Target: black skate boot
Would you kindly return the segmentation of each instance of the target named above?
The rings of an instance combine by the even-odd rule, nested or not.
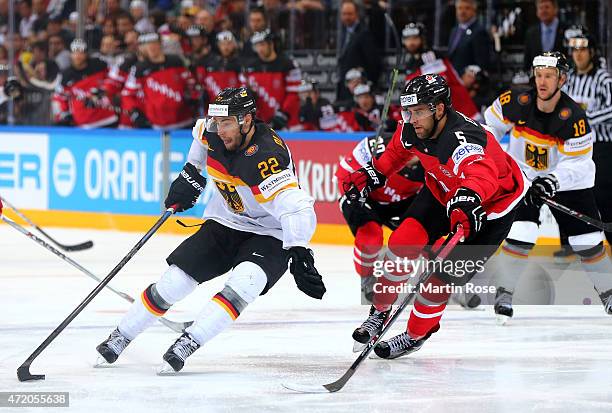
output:
[[[605,310],[607,314],[612,315],[612,289],[607,291],[600,294],[599,295]]]
[[[505,325],[513,316],[512,299],[513,293],[504,289],[503,287],[498,287],[496,294],[495,300],[494,309],[496,316],[496,321],[498,325]]]
[[[570,264],[576,260],[576,256],[571,246],[568,244],[566,245],[561,245],[560,249],[554,252],[553,253],[553,259],[554,263],[560,266],[566,266]]]
[[[379,342],[374,349],[375,354],[379,357],[385,359],[394,359],[417,351],[422,347],[424,343],[431,335],[439,330],[439,323],[426,335],[419,339],[414,339],[409,336],[407,332],[404,332],[386,341]]]
[[[200,346],[189,334],[185,332],[176,341],[166,352],[163,356],[163,360],[167,363],[163,364],[158,371],[158,374],[170,374],[178,372],[182,369],[187,358],[197,350]]]
[[[352,337],[356,342],[352,351],[357,352],[362,350],[372,338],[380,333],[389,317],[391,309],[383,312],[376,310],[374,306],[371,306],[369,316],[363,323],[361,326],[354,330]]]
[[[477,294],[470,294],[462,292],[462,293],[453,294],[452,299],[456,302],[462,307],[467,310],[471,310],[475,309],[480,306],[481,302],[481,297]]]
[[[114,363],[122,352],[129,344],[132,341],[122,335],[120,331],[117,328],[112,331],[108,338],[99,345],[96,348],[101,357],[98,358],[97,365],[101,365],[106,363],[110,364]]]

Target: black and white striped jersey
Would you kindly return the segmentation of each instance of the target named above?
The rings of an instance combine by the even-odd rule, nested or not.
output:
[[[579,74],[573,69],[569,72],[567,81],[562,90],[565,92],[585,110],[588,120],[595,134],[595,140],[598,142],[612,142],[612,76],[604,69],[594,69],[585,74]]]

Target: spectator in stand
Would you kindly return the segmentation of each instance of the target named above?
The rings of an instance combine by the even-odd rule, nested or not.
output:
[[[33,13],[31,0],[21,0],[18,5],[18,13],[20,17],[19,26],[19,32],[22,37],[26,39],[30,37],[33,33],[33,25],[37,18],[37,16]]]
[[[134,28],[138,33],[144,33],[153,32],[155,29],[148,17],[148,10],[147,3],[142,0],[134,0],[130,3],[129,10],[131,15],[134,21],[136,22]]]
[[[115,20],[109,18],[105,18],[102,24],[102,35],[105,36],[115,36],[117,33],[116,25]]]
[[[311,79],[303,80],[297,88],[301,106],[300,109],[300,125],[302,130],[313,131],[321,130],[324,131],[336,131],[338,122],[335,111],[329,100],[321,96],[316,80]]]
[[[60,74],[59,68],[55,62],[49,59],[48,48],[47,43],[43,41],[36,41],[31,46],[32,56],[29,62],[19,62],[20,76],[27,83],[39,88],[50,90],[54,90]]]
[[[248,22],[248,29],[245,34],[246,39],[243,44],[242,53],[243,58],[254,58],[256,55],[253,45],[250,38],[254,33],[258,32],[262,32],[268,29],[268,21],[264,9],[259,7],[255,7],[249,11]]]
[[[493,52],[492,43],[488,33],[483,25],[480,24],[477,19],[477,0],[457,0],[455,3],[457,24],[451,31],[448,47],[448,57],[458,74],[463,72],[464,68],[469,65],[477,65],[486,70],[490,69]]]
[[[377,84],[381,71],[381,63],[382,59],[373,36],[365,24],[360,22],[358,5],[352,0],[343,0],[340,11],[341,15],[342,29],[338,60],[339,78],[343,79],[348,70],[355,67],[362,67],[368,80],[373,84]],[[338,85],[337,96],[337,100],[343,100],[351,98],[350,92],[341,81]]]
[[[46,10],[46,4],[45,0],[32,0],[32,11],[36,18],[32,26],[33,33],[38,33],[42,31],[46,30],[48,22],[49,16]]]
[[[548,51],[555,51],[564,52],[564,37],[565,27],[559,22],[558,15],[558,5],[557,0],[536,0],[536,12],[539,22],[533,26],[529,27],[525,35],[525,44],[523,64],[523,69],[528,72],[531,70],[533,58],[536,56]]]
[[[89,128],[108,126],[114,126],[118,119],[112,106],[106,96],[102,96],[100,92],[103,88],[103,84],[108,72],[108,67],[103,61],[88,56],[86,43],[81,39],[75,39],[71,44],[71,67],[63,71],[61,80],[53,97],[53,112],[55,122],[60,125],[72,125]]]
[[[471,118],[476,119],[480,118],[480,112],[468,92],[451,63],[447,58],[439,58],[434,51],[427,47],[426,38],[425,26],[420,23],[411,22],[405,26],[402,32],[402,39],[407,55],[407,66],[405,70],[405,82],[424,74],[439,74],[444,77],[451,91],[451,101],[453,108]]]
[[[256,117],[268,123],[275,129],[291,129],[299,126],[299,115],[300,103],[297,94],[297,88],[301,80],[301,73],[296,63],[289,58],[283,53],[277,53],[274,42],[275,37],[268,31],[254,33],[251,40],[258,56],[244,65],[241,75],[241,81],[255,92],[258,96]]]
[[[214,15],[210,11],[206,9],[201,9],[195,16],[195,25],[201,26],[204,30],[208,38],[208,43],[213,47],[213,51],[217,52],[216,47],[216,38],[217,32],[215,29]]]
[[[475,104],[481,116],[478,118],[484,117],[484,112],[493,102],[497,96],[491,86],[488,73],[475,65],[471,65],[466,67],[462,76],[462,80],[463,84],[468,91],[470,97]]]
[[[116,32],[117,37],[122,38],[126,33],[135,29],[135,21],[129,13],[122,13],[117,15],[115,19],[116,28]]]
[[[70,67],[70,53],[67,49],[63,39],[58,33],[54,35],[50,35],[48,40],[49,48],[49,57],[54,60],[61,72]]]
[[[99,52],[93,54],[94,57],[96,57],[105,62],[108,66],[110,68],[116,65],[118,61],[118,41],[112,36],[104,36],[102,39]]]
[[[200,99],[195,88],[195,81],[190,71],[185,66],[182,59],[175,55],[164,54],[159,35],[156,33],[140,34],[139,41],[145,45],[145,59],[141,62],[137,62],[131,70],[122,93],[122,111],[129,114],[134,126],[139,128],[151,126],[156,129],[175,129],[190,126],[193,122],[195,111]]]
[[[47,34],[49,38],[54,35],[59,35],[63,39],[65,47],[70,44],[74,38],[74,35],[68,30],[63,27],[64,18],[60,16],[54,16],[49,19],[47,27]]]

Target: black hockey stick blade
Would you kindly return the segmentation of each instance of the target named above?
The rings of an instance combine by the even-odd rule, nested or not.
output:
[[[94,244],[93,245],[93,241],[89,240],[89,241],[74,245],[60,245],[60,249],[61,248],[67,251],[80,251],[92,248]]]
[[[31,374],[29,370],[31,362],[27,362],[30,360],[26,360],[18,369],[17,371],[17,375],[20,382],[39,380],[44,380],[46,375],[42,374]]]

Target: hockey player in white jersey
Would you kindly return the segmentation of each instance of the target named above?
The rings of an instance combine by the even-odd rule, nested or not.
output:
[[[230,325],[258,296],[267,292],[289,268],[299,289],[313,298],[321,299],[326,290],[314,263],[313,253],[307,247],[316,226],[313,199],[299,187],[290,152],[285,143],[270,127],[254,118],[256,108],[254,95],[247,88],[225,88],[209,106],[207,119],[197,121],[193,129],[193,141],[186,165],[171,186],[165,202],[167,206],[179,203],[179,212],[192,207],[208,181],[198,172],[205,168],[215,188],[204,214],[205,222],[198,231],[179,245],[166,260],[170,266],[158,282],[147,287],[107,339],[96,348],[105,362],[114,363],[126,346],[175,303],[193,291],[197,285],[229,272],[224,288],[207,303],[195,320],[163,355],[164,365],[159,369],[160,374],[178,372],[192,353]]]
[[[564,55],[558,52],[546,52],[533,59],[533,72],[536,87],[526,90],[509,90],[500,95],[485,112],[485,120],[499,138],[510,131],[510,139],[507,151],[514,157],[524,173],[531,182],[531,186],[525,198],[526,203],[517,211],[516,219],[499,256],[499,267],[504,269],[497,277],[498,287],[494,309],[502,325],[513,315],[512,295],[519,278],[527,265],[527,259],[537,240],[540,210],[544,202],[542,197],[551,198],[568,207],[589,216],[600,219],[593,192],[595,166],[592,160],[593,135],[585,113],[580,106],[561,90],[567,79],[569,66]],[[603,232],[577,219],[553,209],[552,212],[562,232],[567,233],[570,246],[580,258],[584,269],[591,279],[607,313],[612,315],[612,262],[608,259],[603,243]]]

